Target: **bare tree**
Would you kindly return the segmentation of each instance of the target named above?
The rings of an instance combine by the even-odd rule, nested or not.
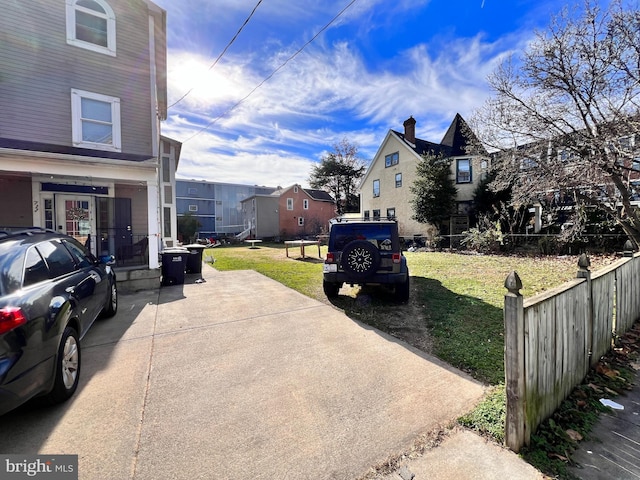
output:
[[[364,161],[358,155],[358,147],[350,142],[345,138],[340,142],[333,145],[334,150],[322,158],[320,163],[313,167],[309,180],[312,187],[326,190],[332,194],[336,202],[338,214],[349,212],[359,211],[359,199],[355,193],[359,179],[363,176],[366,168]]]
[[[620,0],[614,0],[603,10],[591,0],[587,0],[583,5],[565,9],[552,19],[547,31],[538,32],[522,56],[506,59],[488,79],[495,95],[472,117],[473,127],[486,147],[497,152],[493,165],[498,172],[492,188],[499,190],[512,185],[512,204],[517,207],[539,201],[566,201],[571,207],[571,222],[576,230],[581,228],[585,209],[590,207],[603,211],[617,222],[636,245],[640,245],[640,218],[634,202],[640,178],[640,10],[626,8]]]

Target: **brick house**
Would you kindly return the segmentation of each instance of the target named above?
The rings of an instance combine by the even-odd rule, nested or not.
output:
[[[327,231],[329,220],[336,216],[336,206],[334,200],[326,191],[302,188],[299,184],[295,184],[279,192],[279,199],[278,206],[280,235],[284,238],[299,238],[311,235],[316,235]]]

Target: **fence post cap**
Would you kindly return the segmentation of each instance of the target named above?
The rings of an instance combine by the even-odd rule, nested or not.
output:
[[[590,266],[590,260],[586,253],[582,253],[584,254],[581,254],[578,260],[578,264],[579,268],[584,270],[588,270]]]
[[[505,288],[511,293],[518,294],[520,289],[522,289],[522,282],[516,271],[512,271],[507,277],[504,284]]]
[[[633,242],[630,240],[628,238],[623,247],[624,252],[624,256],[633,256],[633,253],[635,249],[634,246]]]

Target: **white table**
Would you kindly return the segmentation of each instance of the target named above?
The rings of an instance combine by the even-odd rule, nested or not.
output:
[[[255,245],[257,243],[261,243],[262,241],[263,240],[255,239],[248,239],[244,241],[247,243],[251,243],[250,249],[253,249],[260,248]]]
[[[320,245],[320,240],[294,240],[292,241],[285,241],[286,256],[289,257],[289,253],[288,252],[289,246],[299,246],[302,258],[305,258],[305,246],[310,245],[317,245],[318,249],[318,257],[321,258]]]

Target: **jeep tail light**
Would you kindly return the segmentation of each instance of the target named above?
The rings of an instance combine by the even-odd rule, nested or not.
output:
[[[5,307],[0,310],[0,334],[3,334],[20,326],[25,324],[27,320],[22,310],[18,307]]]
[[[399,253],[393,253],[392,256],[392,261],[394,264],[398,264],[401,263],[401,254]]]
[[[328,252],[326,256],[326,263],[335,263],[335,257],[334,253],[330,252]]]

